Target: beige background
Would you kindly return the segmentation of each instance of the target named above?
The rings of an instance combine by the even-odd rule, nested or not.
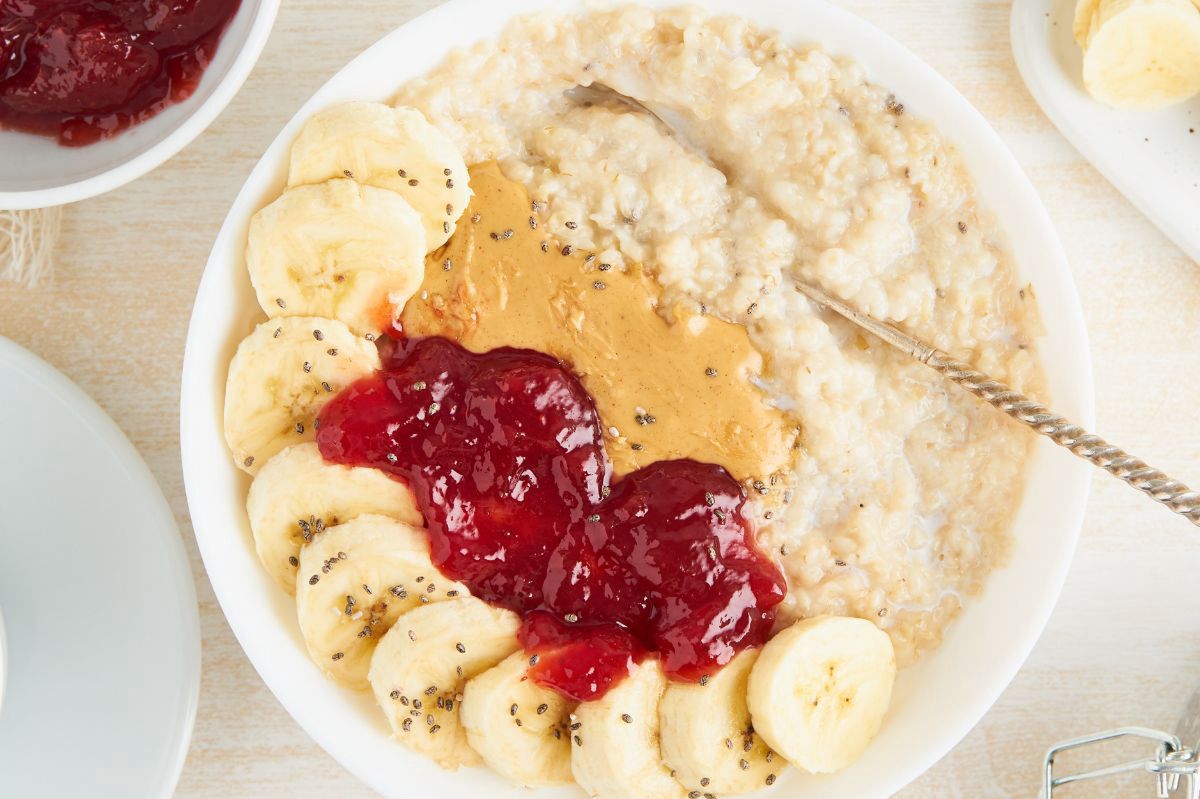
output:
[[[0,332],[51,361],[99,401],[142,451],[173,507],[191,556],[203,629],[203,686],[193,745],[178,788],[178,797],[368,797],[373,795],[320,750],[278,705],[241,653],[211,592],[193,541],[183,491],[177,440],[178,390],[186,323],[208,248],[245,175],[280,127],[324,80],[382,34],[436,3],[431,0],[287,0],[260,64],[230,107],[198,141],[156,172],[121,190],[68,209],[57,277],[36,292],[0,284]],[[946,75],[984,113],[1012,147],[1050,210],[1071,261],[1089,324],[1096,368],[1099,426],[1106,435],[1194,485],[1200,485],[1200,378],[1200,270],[1166,240],[1055,132],[1023,87],[1009,52],[1007,2],[980,0],[845,0],[844,5],[884,28]],[[1200,531],[1139,498],[1112,479],[1097,476],[1080,548],[1064,596],[1038,648],[1002,699],[962,744],[901,797],[1033,797],[1043,750],[1056,739],[1123,723],[1172,727],[1186,695],[1200,679],[1200,614],[1196,614]],[[1139,789],[1075,790],[1073,796],[1152,796],[1142,776]]]

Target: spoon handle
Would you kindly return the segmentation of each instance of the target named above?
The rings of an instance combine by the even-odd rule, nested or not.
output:
[[[834,311],[930,367],[965,390],[1096,466],[1104,470],[1200,526],[1200,493],[1077,425],[1010,387],[891,325],[875,319],[839,301],[810,285],[797,282],[796,287],[819,305]]]
[[[1023,424],[1046,436],[1061,446],[1125,482],[1200,526],[1200,494],[1098,436],[1090,433],[1039,403],[938,350],[934,349],[925,363],[951,381]]]

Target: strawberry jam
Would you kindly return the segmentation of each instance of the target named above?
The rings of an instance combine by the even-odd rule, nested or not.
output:
[[[756,549],[739,484],[720,466],[682,460],[657,462],[613,482],[595,404],[575,375],[553,356],[507,348],[476,355],[443,338],[382,342],[383,370],[342,390],[320,413],[317,442],[327,461],[379,468],[410,485],[424,514],[434,562],[446,575],[467,585],[475,596],[523,615],[522,643],[537,660],[531,674],[541,683],[577,700],[602,696],[648,651],[657,652],[667,673],[676,679],[699,680],[729,661],[738,651],[765,642],[786,589],[780,571]]]
[[[190,97],[214,53],[221,34],[239,6],[239,0],[0,0],[0,127],[56,137],[62,145],[87,145],[144,121],[171,104]]]

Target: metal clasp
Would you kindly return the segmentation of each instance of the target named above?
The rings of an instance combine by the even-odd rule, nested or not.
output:
[[[1125,727],[1062,742],[1049,749],[1044,760],[1044,777],[1041,799],[1052,799],[1055,788],[1072,783],[1102,778],[1141,770],[1155,775],[1158,799],[1171,799],[1179,787],[1182,778],[1186,778],[1186,799],[1200,799],[1200,780],[1197,775],[1200,768],[1196,751],[1184,747],[1179,737],[1163,732],[1140,727]],[[1127,737],[1133,737],[1152,741],[1157,744],[1154,756],[1112,766],[1055,777],[1054,771],[1055,758],[1062,752],[1102,742]]]

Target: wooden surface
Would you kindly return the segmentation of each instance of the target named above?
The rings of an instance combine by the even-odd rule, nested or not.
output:
[[[191,556],[204,635],[201,703],[191,751],[178,787],[178,797],[368,797],[373,795],[311,742],[267,691],[238,647],[212,594],[193,540],[183,490],[177,439],[179,375],[191,301],[212,240],[243,179],[279,128],[325,79],[380,35],[434,4],[431,0],[287,0],[261,61],[238,97],[208,132],[168,164],[128,187],[68,209],[55,281],[35,292],[0,284],[0,332],[41,355],[74,379],[113,416],[145,456],[173,507]],[[1200,486],[1200,340],[1200,269],[1178,251],[1061,139],[1026,92],[1009,55],[1007,1],[850,0],[842,4],[884,28],[942,72],[983,112],[1017,154],[1049,209],[1070,258],[1089,324],[1096,369],[1099,428],[1109,437],[1191,484]],[[902,793],[901,797],[1034,797],[1042,751],[1055,740],[1124,723],[1172,728],[1186,695],[1200,679],[1200,624],[1195,587],[1200,558],[1200,530],[1141,499],[1112,479],[1097,475],[1079,552],[1059,607],[1028,664],[981,724],[940,764]],[[1144,777],[1125,786],[1067,792],[1068,796],[1152,796]]]

